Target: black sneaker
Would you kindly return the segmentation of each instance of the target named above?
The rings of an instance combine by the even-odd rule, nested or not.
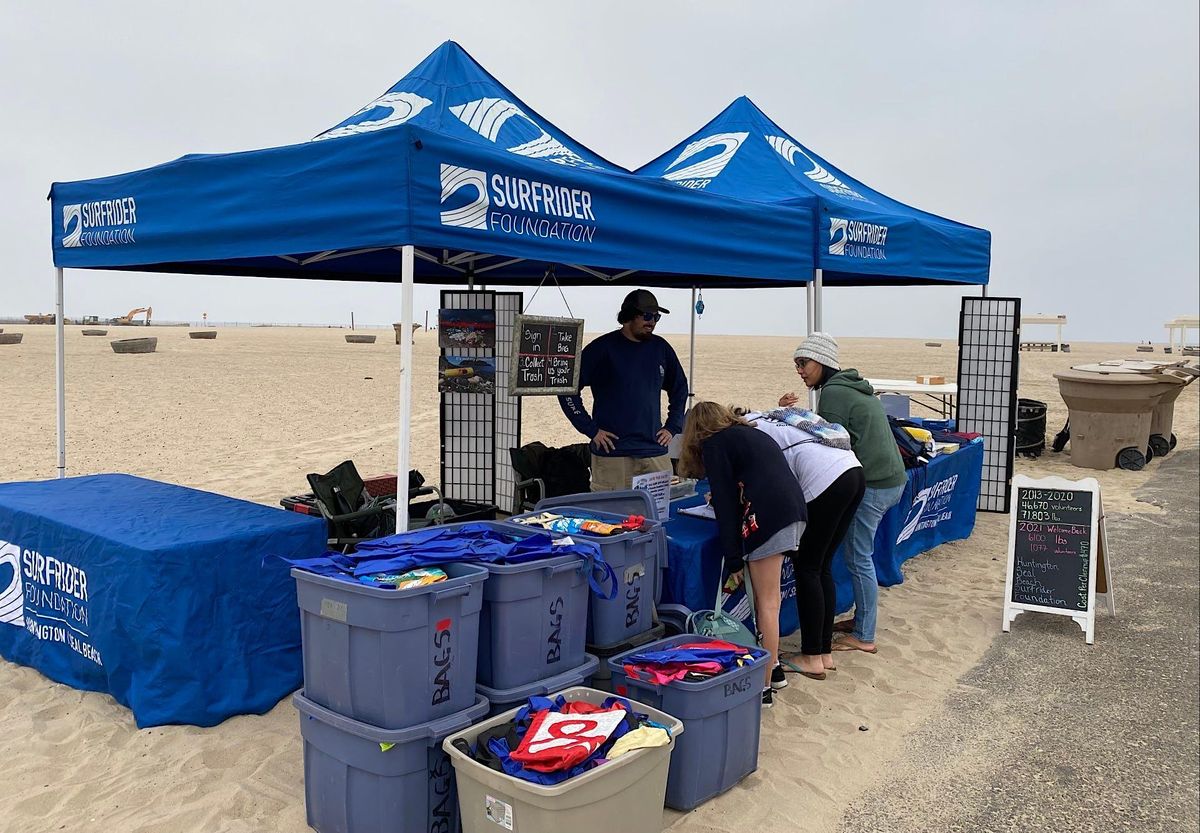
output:
[[[777,663],[774,667],[771,675],[770,688],[774,690],[780,690],[788,686],[788,682],[785,675],[785,670],[781,663]]]
[[[763,689],[761,697],[762,697],[762,709],[769,709],[773,707],[774,703],[774,692],[772,688],[768,687]]]

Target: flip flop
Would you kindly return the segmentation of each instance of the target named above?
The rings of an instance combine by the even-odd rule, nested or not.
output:
[[[848,639],[840,640],[833,643],[832,648],[833,652],[859,651],[870,654],[877,654],[877,647],[862,647],[867,643],[862,643],[850,636]]]
[[[781,663],[787,671],[798,673],[808,678],[816,680],[826,680],[826,672],[809,672],[805,671],[795,664],[786,660],[781,660]]]

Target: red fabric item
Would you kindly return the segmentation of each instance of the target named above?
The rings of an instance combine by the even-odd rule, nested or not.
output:
[[[569,769],[586,760],[604,744],[626,715],[625,710],[620,708],[605,709],[586,703],[576,701],[566,704],[560,712],[545,710],[534,715],[522,741],[510,754],[511,759],[520,763],[528,769],[543,772],[555,772]]]
[[[652,665],[628,664],[624,665],[625,672],[630,678],[648,681],[658,685],[663,685],[683,678],[690,672],[704,673],[715,676],[723,671],[721,664],[716,662],[678,662]]]

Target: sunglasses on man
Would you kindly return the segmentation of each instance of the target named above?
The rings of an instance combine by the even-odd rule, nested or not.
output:
[[[663,313],[657,312],[642,312],[641,317],[648,322],[656,322],[660,320]]]

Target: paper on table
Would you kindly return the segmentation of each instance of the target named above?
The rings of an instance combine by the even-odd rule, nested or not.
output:
[[[691,507],[683,508],[679,509],[679,514],[684,514],[697,517],[715,520],[715,513],[710,503],[705,503],[700,505]]]
[[[638,475],[632,478],[632,488],[648,491],[655,504],[659,519],[667,519],[670,499],[671,471],[661,471]]]

